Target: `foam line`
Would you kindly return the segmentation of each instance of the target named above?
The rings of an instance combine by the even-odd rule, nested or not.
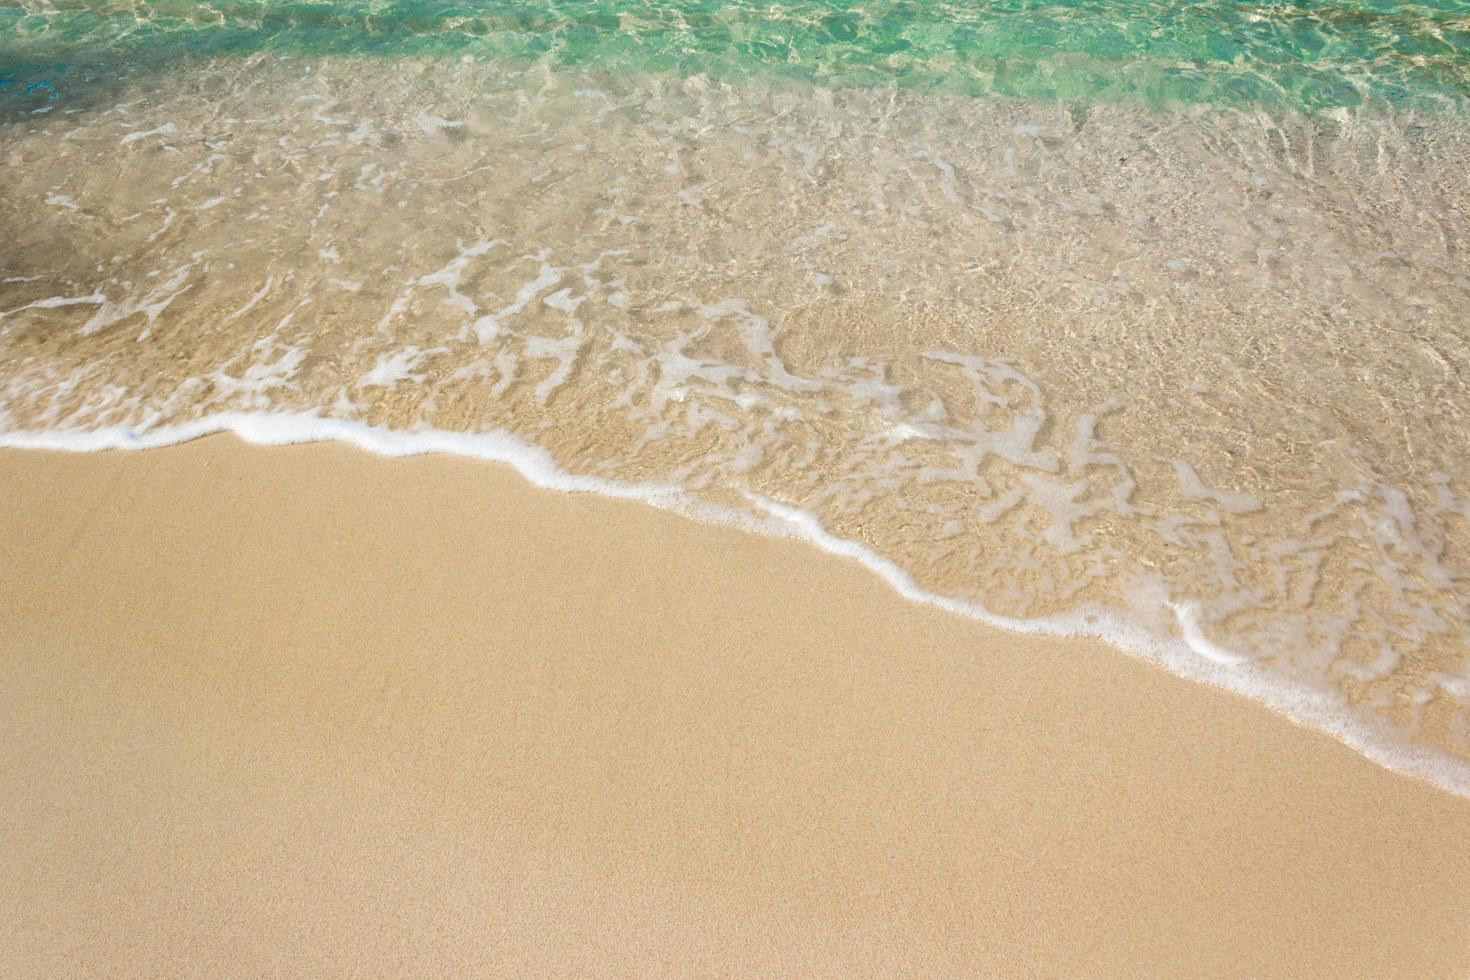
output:
[[[1342,695],[1272,678],[1249,661],[1224,659],[1217,648],[1199,649],[1187,640],[1198,633],[1182,623],[1184,639],[1156,635],[1110,611],[1090,607],[1047,619],[1021,620],[994,614],[980,605],[928,592],[898,565],[856,542],[834,536],[809,512],[749,493],[751,504],[767,515],[765,519],[703,502],[675,485],[628,483],[569,473],[558,466],[548,451],[507,432],[458,433],[428,428],[393,430],[303,413],[217,413],[184,423],[138,431],[121,427],[84,431],[0,431],[0,448],[78,452],[149,449],[177,444],[225,431],[255,445],[272,446],[331,441],[345,443],[374,454],[395,457],[438,453],[508,464],[532,484],[545,489],[637,501],[697,519],[767,535],[801,540],[837,557],[858,561],[904,597],[1011,632],[1043,636],[1096,638],[1190,680],[1211,684],[1257,701],[1306,726],[1331,734],[1387,769],[1424,779],[1456,795],[1470,798],[1470,770],[1447,753],[1378,732],[1355,718]]]

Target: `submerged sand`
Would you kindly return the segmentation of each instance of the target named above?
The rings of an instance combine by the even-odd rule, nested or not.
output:
[[[642,505],[535,490],[506,468],[437,456],[387,461],[334,445],[262,449],[219,437],[141,454],[0,453],[0,960],[16,975],[437,973],[452,970],[552,973],[892,973],[1466,976],[1470,965],[1470,802],[1379,768],[1345,746],[1237,697],[1176,678],[1098,643],[1013,636],[903,600],[861,567],[802,546],[693,522]]]

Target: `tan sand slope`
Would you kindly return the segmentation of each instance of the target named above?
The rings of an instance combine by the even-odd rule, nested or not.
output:
[[[1345,747],[1235,697],[1179,680],[1099,644],[1018,638],[903,601],[863,569],[798,544],[762,539],[631,504],[537,491],[505,468],[443,458],[385,461],[337,446],[258,449],[221,437],[148,453],[78,456],[0,452],[0,959],[7,975],[430,972],[455,968],[548,973],[985,973],[1011,975],[1470,976],[1470,802],[1377,768]]]

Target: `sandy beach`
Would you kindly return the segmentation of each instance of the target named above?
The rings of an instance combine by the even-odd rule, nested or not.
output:
[[[705,525],[640,505],[533,489],[508,468],[434,456],[390,461],[334,445],[261,449],[219,436],[164,450],[90,455],[0,452],[0,835],[0,960],[10,975],[652,974],[905,974],[1453,977],[1470,974],[1470,802],[1378,767],[1346,747],[1240,698],[1175,678],[1099,643],[1014,637],[901,599],[864,569],[802,545]]]
[[[354,976],[1470,977],[1470,0],[1428,4],[809,0],[762,4],[667,0],[18,1],[0,11],[0,978]]]

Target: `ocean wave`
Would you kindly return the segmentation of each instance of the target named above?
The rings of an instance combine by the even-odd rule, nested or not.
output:
[[[1015,629],[1099,635],[1181,673],[1241,691],[1350,741],[1375,758],[1462,791],[1470,764],[1470,399],[1470,277],[1459,243],[1470,239],[1467,126],[1410,112],[1307,115],[1083,105],[680,75],[608,75],[496,63],[260,57],[188,65],[138,82],[104,105],[35,114],[7,126],[0,251],[0,442],[64,448],[143,447],[225,427],[259,441],[342,438],[381,452],[444,451],[511,462],[542,484],[628,496],[797,536],[863,561],[906,594]]]

